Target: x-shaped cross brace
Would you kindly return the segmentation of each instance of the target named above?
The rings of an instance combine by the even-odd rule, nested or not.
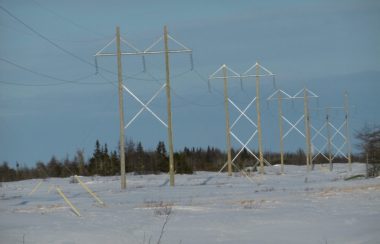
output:
[[[132,91],[127,88],[127,86],[123,85],[123,88],[138,102],[142,105],[142,107],[135,115],[126,125],[124,128],[128,128],[139,115],[145,110],[146,110],[152,114],[158,121],[166,127],[168,127],[168,125],[155,113],[151,110],[148,106],[160,93],[166,86],[166,84],[163,84],[150,99],[149,101],[144,104]]]
[[[240,114],[235,120],[232,124],[230,128],[232,131],[232,129],[241,118],[243,115],[256,129],[257,127],[257,125],[252,121],[250,117],[248,117],[245,113],[252,105],[255,100],[256,100],[256,96],[246,107],[244,110],[242,110],[230,99],[227,100],[240,112]]]
[[[248,153],[254,157],[259,162],[259,158],[248,148],[249,143],[251,142],[258,132],[256,123],[246,114],[246,112],[252,105],[256,100],[256,97],[250,101],[250,103],[242,110],[230,99],[227,100],[238,110],[240,114],[239,115],[234,121],[230,127],[230,134],[235,140],[239,142],[239,143],[242,147],[232,160],[231,162],[234,163],[234,162],[243,151],[245,149],[246,149]],[[235,135],[232,131],[232,129],[238,122],[242,117],[245,117],[251,124],[255,129],[248,140],[244,143],[239,139],[237,135]],[[263,159],[265,163],[270,166],[270,164],[267,160]]]
[[[251,102],[242,110],[230,99],[227,100],[234,106],[236,110],[238,110],[240,114],[239,115],[235,120],[230,127],[230,134],[240,143],[242,147],[232,160],[232,164],[234,162],[243,151],[245,149],[257,160],[259,160],[257,156],[248,148],[248,145],[253,139],[257,133],[257,126],[253,121],[246,113],[246,112],[252,105],[256,99],[256,97],[251,100]],[[232,131],[233,128],[243,116],[248,120],[255,129],[248,140],[244,144]]]
[[[289,121],[285,116],[282,116],[282,120],[283,119],[292,127],[283,135],[283,139],[294,129],[298,132],[304,137],[305,137],[305,134],[300,131],[297,127],[297,125],[301,122],[304,117],[304,115],[302,115],[294,124]]]
[[[327,146],[328,142],[328,138],[327,138],[322,134],[322,130],[326,127],[327,123],[324,123],[319,130],[317,129],[312,125],[311,126],[312,129],[316,132],[314,136],[311,138],[312,144],[315,150],[317,150],[318,153],[314,155],[315,156],[311,159],[313,160],[317,158],[319,156],[317,155],[322,155],[325,159],[329,160],[329,159],[323,152],[323,151]],[[324,139],[326,141],[320,149],[314,144],[313,143],[318,136]]]
[[[335,131],[331,138],[331,145],[335,148],[336,152],[333,156],[333,159],[340,154],[341,155],[347,159],[348,159],[347,155],[345,155],[342,151],[347,142],[346,137],[345,135],[341,133],[341,131],[344,126],[346,122],[343,122],[341,126],[338,128],[336,128],[333,124],[329,123],[329,124]],[[333,143],[333,139],[339,134],[344,140],[340,147]]]

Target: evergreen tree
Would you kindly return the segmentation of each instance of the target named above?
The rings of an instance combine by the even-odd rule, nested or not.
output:
[[[144,159],[144,150],[142,145],[140,141],[137,145],[136,150],[136,167],[135,171],[141,174],[144,173],[146,169]]]
[[[158,169],[161,172],[168,172],[169,170],[169,165],[168,158],[166,154],[166,150],[165,145],[163,141],[159,141],[159,142],[156,148],[156,157]]]
[[[126,143],[125,153],[126,165],[126,171],[128,172],[135,171],[135,156],[136,152],[135,147],[136,146],[133,140],[128,140]]]
[[[84,150],[77,150],[76,154],[74,158],[74,163],[75,161],[78,166],[78,171],[79,175],[85,175],[85,163],[84,154]]]
[[[16,180],[16,171],[12,169],[8,166],[8,162],[3,162],[2,166],[1,164],[0,167],[0,180],[1,182],[10,181]]]
[[[61,163],[57,160],[55,156],[52,156],[52,157],[48,164],[47,165],[47,169],[49,177],[60,177],[61,175],[62,167]]]
[[[108,147],[106,143],[104,146],[104,150],[103,148],[101,158],[102,171],[102,175],[109,175],[110,173],[110,167],[111,169],[110,162],[110,155],[108,153]]]
[[[89,161],[88,170],[91,175],[99,174],[99,164],[101,163],[102,159],[102,151],[101,146],[99,140],[96,140],[95,147],[95,149],[92,156]]]
[[[120,170],[120,160],[116,151],[114,151],[112,152],[111,153],[110,159],[111,163],[111,175],[119,174]]]
[[[48,171],[45,165],[42,161],[38,161],[36,164],[35,173],[36,171],[35,177],[40,178],[44,178],[48,177]]]

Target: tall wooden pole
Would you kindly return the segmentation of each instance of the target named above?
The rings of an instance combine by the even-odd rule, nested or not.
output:
[[[230,128],[229,114],[228,103],[229,105],[228,98],[228,84],[227,73],[227,69],[226,65],[223,65],[224,88],[224,104],[225,108],[226,128],[226,137],[227,157],[227,162],[228,176],[232,176],[232,166],[231,147]]]
[[[332,148],[331,135],[330,130],[329,113],[329,108],[326,108],[326,124],[327,136],[328,150],[329,168],[331,172],[333,170],[332,157]]]
[[[264,174],[264,161],[262,147],[262,137],[261,122],[260,103],[260,88],[259,69],[259,65],[257,61],[256,63],[256,104],[257,120],[258,140],[259,157],[260,167],[260,173],[263,174]]]
[[[351,173],[352,169],[351,154],[350,134],[349,133],[349,123],[348,119],[349,115],[349,107],[348,94],[346,90],[345,92],[345,102],[344,106],[345,110],[345,138],[347,151],[347,155],[349,166],[349,170]]]
[[[308,108],[308,97],[307,90],[308,89],[304,88],[304,112],[305,130],[306,146],[307,150],[306,155],[307,173],[308,172],[310,171],[310,167],[312,162],[311,157],[311,149],[310,130],[310,120]]]
[[[369,175],[369,156],[367,151],[366,156],[366,176],[368,179]]]
[[[284,172],[284,152],[283,135],[283,124],[282,101],[282,96],[280,91],[278,91],[278,109],[279,121],[280,139],[280,154],[281,170],[281,174],[285,173]]]
[[[169,162],[170,187],[175,185],[174,165],[173,146],[172,124],[171,104],[170,85],[170,75],[169,58],[168,39],[168,35],[167,26],[164,26],[164,37],[165,55],[166,77],[166,86],[167,106],[168,126],[168,130]]]
[[[120,31],[118,25],[116,28],[116,38],[117,54],[118,76],[118,86],[119,104],[120,126],[120,170],[121,170],[120,174],[121,178],[120,177],[121,183],[121,189],[126,189],[126,184],[125,165],[125,161],[124,130],[124,114],[123,101],[122,72],[121,54],[120,41]]]

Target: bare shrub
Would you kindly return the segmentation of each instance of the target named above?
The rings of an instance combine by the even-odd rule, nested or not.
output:
[[[172,210],[173,203],[165,203],[161,201],[158,205],[154,207],[154,215],[157,216],[167,216],[171,214]]]
[[[240,203],[243,207],[245,209],[258,209],[264,204],[265,200],[244,200],[240,201]]]

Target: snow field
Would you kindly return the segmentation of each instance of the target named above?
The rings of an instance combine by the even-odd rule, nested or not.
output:
[[[347,172],[347,164],[335,164],[333,173],[318,165],[308,175],[304,166],[285,166],[285,174],[280,176],[278,167],[266,168],[267,174],[261,176],[254,172],[249,180],[239,173],[231,177],[213,172],[198,172],[193,175],[177,175],[175,188],[170,187],[167,183],[168,175],[127,175],[127,191],[121,191],[119,177],[81,177],[82,181],[107,205],[102,207],[78,183],[70,183],[70,179],[50,178],[44,181],[33,194],[29,194],[40,180],[32,180],[4,183],[0,189],[0,243],[24,243],[44,243],[70,244],[79,243],[157,243],[164,223],[167,219],[160,243],[380,243],[380,178],[344,181],[347,176],[365,173],[365,164],[354,163],[352,173]],[[82,217],[77,217],[56,191],[54,186],[59,186],[67,197],[80,212]]]

